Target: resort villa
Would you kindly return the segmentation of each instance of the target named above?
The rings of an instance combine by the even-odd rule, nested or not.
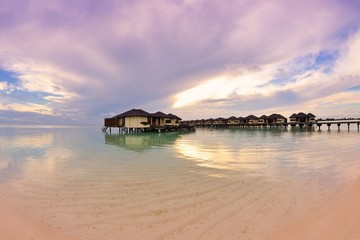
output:
[[[184,124],[194,126],[227,126],[231,127],[236,126],[279,126],[281,125],[286,126],[289,124],[287,118],[280,114],[274,113],[268,116],[264,115],[258,117],[254,115],[250,115],[246,117],[238,117],[232,116],[228,118],[221,118],[221,117],[214,119],[213,118],[197,120],[182,121],[181,124]],[[292,126],[295,125],[303,126],[303,124],[310,126],[315,123],[315,116],[311,113],[306,114],[301,112],[300,113],[291,115],[290,118],[290,123]]]
[[[228,124],[226,125],[235,125],[240,124],[240,119],[234,116],[231,116],[231,117],[227,119],[226,123]]]
[[[302,112],[301,112],[297,114],[295,113],[290,116],[290,122],[293,123],[309,123],[307,122],[315,123],[315,115],[314,115],[311,113],[306,114]]]
[[[298,126],[303,127],[304,125],[310,127],[316,124],[315,116],[311,113],[306,114],[302,112],[292,114],[288,123],[288,119],[280,114],[274,113],[270,115],[263,115],[259,117],[253,115],[249,115],[246,117],[238,117],[232,116],[228,118],[219,117],[214,119],[213,118],[197,120],[181,121],[181,118],[171,113],[167,114],[160,111],[154,113],[150,113],[140,109],[131,109],[131,110],[124,112],[113,117],[104,119],[104,123],[103,132],[110,128],[110,132],[112,127],[119,128],[119,131],[128,131],[126,132],[135,131],[163,131],[193,130],[195,126],[198,127],[234,127],[238,126],[242,127],[247,126],[289,126]]]
[[[115,116],[111,118],[104,118],[104,127],[103,129],[105,132],[107,128],[115,127],[120,129],[129,130],[129,129],[134,130],[148,131],[153,130],[170,129],[172,130],[180,127],[181,118],[173,114],[166,114],[160,111],[153,113],[149,113],[141,109],[132,109],[122,113]]]

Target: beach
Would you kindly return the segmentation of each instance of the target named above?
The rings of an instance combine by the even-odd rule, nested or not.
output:
[[[76,240],[55,229],[52,229],[49,225],[42,221],[29,216],[6,201],[0,198],[0,239],[13,240],[46,240],[50,239],[59,240]]]
[[[304,213],[303,217],[296,219],[294,223],[286,227],[269,239],[283,240],[287,239],[302,240],[314,240],[318,239],[337,240],[353,240],[360,239],[360,176],[358,179],[350,183],[342,192],[341,190],[330,199],[311,211]]]
[[[296,218],[288,217],[290,223],[281,221],[281,215],[286,212],[293,213],[296,203],[290,198],[286,199],[282,196],[284,202],[279,206],[266,210],[262,208],[244,211],[239,211],[234,204],[229,209],[219,212],[214,209],[212,213],[207,213],[205,219],[199,214],[192,223],[188,223],[188,231],[182,223],[171,227],[163,223],[163,227],[157,228],[157,233],[150,231],[144,231],[147,235],[137,234],[129,232],[124,234],[123,236],[119,235],[119,239],[237,239],[242,236],[245,239],[267,239],[271,240],[292,239],[310,240],[314,239],[341,240],[355,240],[360,238],[360,207],[358,203],[360,202],[360,178],[348,185],[344,191],[340,189],[335,193],[330,198],[318,203],[315,208],[305,209],[296,213]],[[89,233],[85,233],[81,236],[72,236],[68,233],[53,227],[43,219],[35,219],[29,216],[9,203],[1,199],[0,204],[0,239],[14,240],[31,239],[43,240],[52,239],[70,240],[93,239]],[[254,214],[254,211],[263,212],[260,214],[270,214],[271,218],[253,219],[253,223],[241,228],[240,225],[242,221],[238,217],[239,213],[243,219],[251,219],[255,216],[259,217],[259,214]],[[154,225],[159,224],[159,215],[166,214],[165,210],[147,218],[148,223]],[[203,221],[206,226],[201,225],[200,231],[193,227],[199,225]],[[180,218],[180,215],[172,214],[171,218]],[[161,234],[170,231],[174,233],[169,235]],[[218,203],[223,205],[228,203]],[[271,194],[265,197],[271,197]]]

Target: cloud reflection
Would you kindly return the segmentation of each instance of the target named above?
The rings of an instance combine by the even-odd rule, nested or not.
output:
[[[17,129],[15,135],[9,134],[12,130],[6,131],[9,129],[3,128],[2,130],[10,135],[7,136],[2,136],[2,141],[5,147],[6,145],[5,151],[1,153],[2,158],[0,162],[0,169],[4,175],[7,172],[14,176],[29,179],[35,178],[39,174],[43,176],[52,177],[55,171],[58,167],[74,157],[74,154],[72,150],[63,146],[57,146],[55,143],[55,132],[36,132],[31,129]],[[18,171],[18,174],[11,174]]]
[[[210,145],[202,143],[195,143],[195,145],[193,141],[185,141],[181,140],[176,142],[174,146],[176,150],[184,159],[196,161],[197,165],[200,166],[209,168],[222,170],[247,171],[252,171],[261,169],[265,168],[267,164],[261,153],[260,154],[256,146],[251,147],[245,146],[238,149],[230,147],[226,145],[218,144],[214,144]],[[270,154],[272,157],[276,157],[276,153],[273,149],[269,148],[263,148],[263,150]]]

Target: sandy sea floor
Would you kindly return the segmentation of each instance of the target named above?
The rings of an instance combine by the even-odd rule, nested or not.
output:
[[[148,240],[163,239],[236,240],[240,239],[257,240],[307,239],[354,240],[360,239],[360,171],[357,142],[358,132],[329,133],[323,134],[315,132],[243,131],[228,132],[220,131],[199,131],[194,135],[172,137],[166,140],[160,135],[119,137],[90,135],[88,130],[75,134],[66,130],[57,131],[43,130],[40,135],[36,130],[27,135],[21,130],[19,137],[3,138],[3,142],[8,144],[2,154],[2,159],[11,159],[11,161],[0,160],[1,179],[0,190],[0,239],[13,240],[46,240],[51,239],[74,240],[108,240],[131,239]],[[103,140],[118,144],[104,145]],[[262,142],[261,147],[257,147],[254,142]],[[328,149],[337,149],[330,153]],[[340,136],[344,141],[338,142]],[[294,140],[296,144],[289,145]]]
[[[360,237],[360,180],[352,181],[342,188],[328,194],[317,192],[317,187],[312,188],[311,183],[299,185],[286,181],[282,184],[264,184],[259,178],[248,181],[229,182],[225,180],[209,182],[198,181],[194,178],[186,181],[190,184],[176,187],[159,182],[126,184],[122,188],[129,188],[130,195],[115,191],[112,199],[103,199],[100,192],[98,196],[87,196],[88,189],[84,188],[79,194],[85,199],[80,203],[68,196],[62,195],[57,198],[55,192],[50,192],[41,202],[31,199],[25,202],[10,198],[6,200],[2,199],[0,203],[0,239],[128,239],[340,239],[349,239],[354,240]]]

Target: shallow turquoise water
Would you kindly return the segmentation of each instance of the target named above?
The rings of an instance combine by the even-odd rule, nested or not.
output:
[[[0,132],[1,149],[0,154],[0,180],[2,184],[23,179],[30,181],[36,181],[40,178],[61,178],[69,174],[97,172],[92,176],[85,176],[92,178],[106,175],[107,171],[119,171],[124,178],[130,179],[138,177],[144,178],[165,174],[185,174],[189,167],[198,174],[206,176],[229,177],[234,174],[248,176],[263,176],[272,181],[280,180],[283,175],[302,178],[317,174],[331,175],[331,181],[343,180],[354,177],[355,170],[359,163],[359,140],[360,134],[357,129],[325,131],[276,128],[260,129],[199,129],[195,132],[183,133],[104,134],[96,127],[1,127]]]
[[[96,219],[101,218],[93,235],[114,232],[118,233],[113,224],[127,224],[138,217],[142,220],[132,223],[140,229],[144,224],[147,215],[164,208],[179,212],[192,209],[197,203],[193,195],[199,198],[204,206],[214,204],[214,200],[220,193],[231,198],[232,194],[243,191],[246,197],[252,187],[281,185],[291,192],[292,184],[300,185],[320,194],[331,192],[333,188],[358,177],[360,166],[360,134],[357,129],[325,131],[277,128],[260,129],[199,129],[191,133],[170,133],[114,134],[104,134],[96,127],[0,127],[0,184],[1,196],[12,200],[35,216],[74,232],[81,231]],[[183,205],[185,201],[193,202],[193,206]],[[116,235],[109,235],[108,239],[116,239]],[[247,187],[241,188],[240,183]]]

